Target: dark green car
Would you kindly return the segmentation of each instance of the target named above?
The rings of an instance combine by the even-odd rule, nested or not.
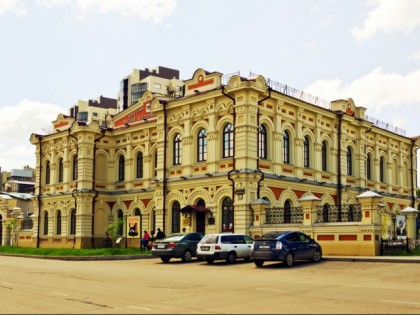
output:
[[[158,240],[153,243],[151,252],[153,256],[160,257],[162,261],[166,263],[170,261],[171,258],[181,258],[183,262],[190,262],[194,256],[196,258],[197,250],[197,245],[199,241],[203,238],[204,234],[202,233],[189,233],[183,234],[179,233],[177,234],[171,234],[162,240]]]

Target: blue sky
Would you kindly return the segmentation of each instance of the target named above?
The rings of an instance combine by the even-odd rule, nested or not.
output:
[[[226,74],[239,71],[243,77],[252,72],[327,100],[352,97],[357,105],[367,107],[367,115],[407,130],[406,136],[420,136],[420,13],[420,0],[373,0],[367,1],[345,0],[258,0],[214,0],[210,1],[178,0],[0,0],[0,165],[4,171],[26,165],[35,166],[35,150],[28,140],[32,132],[44,134],[59,113],[68,113],[68,109],[79,100],[93,99],[101,95],[116,98],[121,78],[136,68],[170,67],[180,70],[182,80],[191,78],[197,67]]]

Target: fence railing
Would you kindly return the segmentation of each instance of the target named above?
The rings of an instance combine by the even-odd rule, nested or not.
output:
[[[340,207],[336,205],[328,205],[320,206],[316,207],[317,213],[317,223],[338,222],[360,222],[362,218],[361,206],[358,204],[348,204],[344,205],[341,205],[341,213],[340,211]]]
[[[290,224],[303,223],[303,207],[277,207],[273,208],[266,208],[266,224]]]

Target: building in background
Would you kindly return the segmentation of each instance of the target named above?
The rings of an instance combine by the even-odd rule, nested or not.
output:
[[[180,78],[179,70],[158,66],[150,71],[147,67],[145,70],[133,69],[132,73],[123,78],[120,84],[120,90],[118,96],[118,106],[120,110],[124,110],[136,103],[141,96],[148,90],[158,97],[165,99],[172,99],[182,95],[183,82]]]
[[[33,239],[27,246],[88,248],[102,247],[107,224],[132,216],[140,216],[141,231],[163,229],[167,234],[183,230],[207,233],[226,232],[241,232],[256,237],[273,229],[299,229],[321,242],[326,253],[364,255],[376,254],[385,225],[404,208],[418,206],[416,192],[418,137],[406,137],[405,131],[366,116],[366,108],[355,104],[351,98],[327,102],[258,75],[243,77],[238,74],[225,75],[198,69],[191,78],[178,84],[180,94],[172,98],[162,92],[140,88],[141,94],[134,94],[133,84],[141,83],[141,72],[132,72],[138,79],[124,78],[119,101],[119,112],[115,115],[106,115],[106,125],[61,115],[54,124],[60,120],[62,127],[49,135],[32,134],[31,141],[36,147],[37,172]],[[139,239],[127,239],[126,223],[117,231],[123,236],[126,246],[139,247]]]
[[[25,166],[24,169],[13,169],[9,172],[2,173],[2,183],[1,190],[5,192],[30,193],[34,193],[35,189],[35,170],[29,167],[30,166]]]

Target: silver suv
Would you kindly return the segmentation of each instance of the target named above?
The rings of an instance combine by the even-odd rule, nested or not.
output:
[[[217,234],[206,234],[197,245],[197,257],[201,259],[205,259],[208,263],[212,263],[216,260],[226,260],[227,263],[235,263],[237,258],[247,260],[251,259],[251,250],[254,239],[249,236],[244,234],[224,233],[219,233]]]

